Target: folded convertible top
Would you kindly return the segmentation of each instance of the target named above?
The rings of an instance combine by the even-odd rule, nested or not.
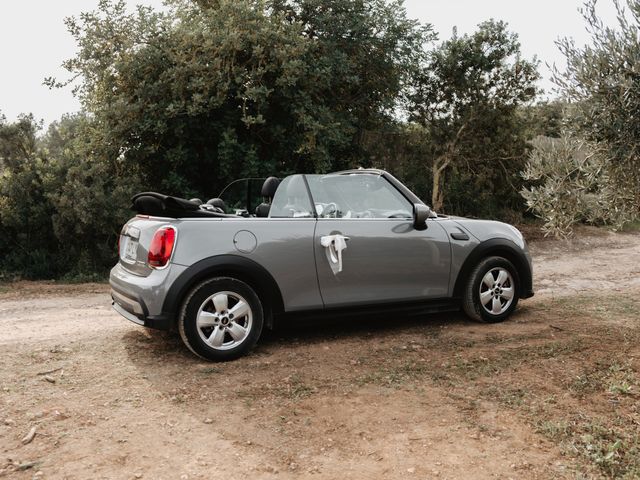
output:
[[[137,213],[143,215],[177,218],[216,217],[225,217],[234,216],[221,213],[215,212],[202,209],[199,204],[185,199],[161,194],[156,192],[142,192],[133,196],[131,209]]]

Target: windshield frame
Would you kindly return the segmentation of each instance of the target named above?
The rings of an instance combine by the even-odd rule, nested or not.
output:
[[[367,175],[376,178],[385,183],[382,188],[387,187],[389,193],[402,204],[401,208],[395,209],[390,205],[389,211],[393,212],[406,214],[406,216],[381,216],[374,215],[372,216],[346,216],[326,217],[316,212],[316,217],[320,220],[385,220],[406,221],[413,218],[414,202],[389,178],[386,177],[386,172],[378,170],[358,170],[323,174],[306,174],[305,178],[309,187],[309,193],[313,206],[317,208],[319,204],[324,205],[324,202],[317,202],[313,194],[311,185],[315,184],[315,180],[330,177],[345,177],[345,182],[350,177],[357,175]],[[325,187],[328,191],[329,195],[336,198],[328,205],[332,203],[345,207],[349,207],[344,212],[364,213],[368,213],[385,210],[385,207],[359,210],[352,205],[351,199],[348,199],[340,190],[338,185],[333,186],[329,184]],[[374,190],[371,194],[376,194]]]

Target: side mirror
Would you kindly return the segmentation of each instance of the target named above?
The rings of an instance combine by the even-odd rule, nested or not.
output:
[[[425,205],[416,203],[413,210],[414,226],[417,230],[422,230],[427,228],[426,221],[431,215],[431,211],[429,207]]]

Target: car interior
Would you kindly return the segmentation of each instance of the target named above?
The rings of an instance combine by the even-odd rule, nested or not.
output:
[[[263,202],[256,207],[255,212],[255,216],[263,218],[268,217],[270,212],[272,202],[276,192],[280,183],[279,179],[275,177],[268,177],[264,182],[261,189],[261,194],[263,198]]]
[[[220,195],[205,202],[197,198],[188,200],[152,192],[140,193],[133,197],[132,209],[139,214],[180,218],[197,217],[230,217],[239,216],[247,218],[311,218],[309,217],[354,219],[363,218],[412,218],[411,204],[381,176],[373,174],[355,174],[301,175],[289,176],[282,180],[272,176],[263,180],[255,178],[236,180],[223,189]],[[310,205],[309,192],[314,200],[315,205]],[[261,184],[259,195],[256,189]]]

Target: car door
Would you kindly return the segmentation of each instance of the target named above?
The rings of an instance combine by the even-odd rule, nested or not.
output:
[[[319,291],[316,274],[313,243],[316,223],[316,219],[303,175],[293,175],[284,179],[277,188],[267,218],[251,218],[242,229],[250,230],[257,239],[255,251],[250,254],[259,264],[265,267],[277,283],[283,298],[285,310],[289,311],[321,309],[323,305]]]
[[[320,291],[325,308],[354,306],[366,304],[426,300],[447,297],[451,254],[447,233],[435,220],[428,220],[426,230],[417,230],[413,224],[413,205],[383,175],[372,173],[350,173],[352,174],[308,175],[307,179],[318,216],[314,239],[314,252]]]

